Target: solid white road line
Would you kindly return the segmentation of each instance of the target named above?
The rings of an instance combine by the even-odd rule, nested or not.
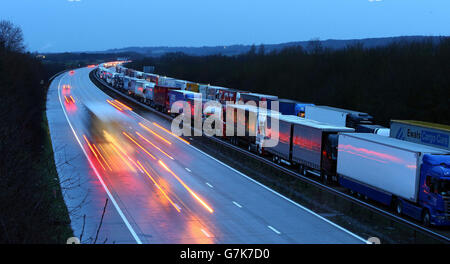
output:
[[[189,172],[190,172],[192,171],[188,168],[184,168]]]
[[[207,185],[211,188],[213,188],[213,186],[207,182],[206,181],[206,185]]]
[[[61,99],[60,92],[60,85],[63,78],[63,76],[61,76],[58,84],[57,91],[60,103],[61,106],[66,119],[76,139],[92,168],[97,177],[105,190],[109,198],[113,204],[122,219],[133,237],[138,244],[142,244],[142,242],[134,230],[125,216],[114,198],[97,170],[92,162],[89,158],[88,155],[83,147],[81,142],[78,137],[68,117]]]
[[[276,234],[280,235],[282,233],[280,232],[276,229],[271,226],[269,226],[267,227],[276,233]]]

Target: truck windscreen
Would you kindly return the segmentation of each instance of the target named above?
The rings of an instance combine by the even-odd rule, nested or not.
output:
[[[438,191],[438,193],[445,194],[446,194],[450,195],[450,180],[443,180],[439,182]]]

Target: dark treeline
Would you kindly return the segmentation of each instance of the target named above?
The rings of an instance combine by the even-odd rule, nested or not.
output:
[[[290,47],[277,52],[266,53],[263,46],[253,48],[246,54],[231,57],[227,56],[207,56],[203,57],[189,56],[179,53],[168,54],[159,58],[147,58],[129,63],[130,67],[141,70],[143,65],[155,65],[157,73],[181,79],[213,84],[237,89],[277,95],[281,98],[288,98],[297,100],[367,112],[374,116],[378,123],[388,125],[390,119],[412,119],[449,124],[450,120],[449,108],[450,98],[450,38],[443,38],[437,44],[430,41],[416,42],[400,42],[381,47],[367,49],[360,45],[355,45],[339,50],[331,50],[322,48],[319,41],[311,42],[307,51],[301,47]]]
[[[10,28],[19,29],[8,22],[0,21],[0,170],[0,243],[55,243],[64,241],[71,231],[68,221],[66,207],[62,200],[50,144],[45,116],[45,108],[48,77],[62,69],[57,64],[47,68],[33,55],[25,52],[20,43],[13,46],[8,45],[8,38],[14,37],[6,34]],[[21,35],[20,29],[17,34]]]

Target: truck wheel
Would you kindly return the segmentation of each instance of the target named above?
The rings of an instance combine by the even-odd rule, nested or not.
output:
[[[262,154],[262,150],[260,146],[258,144],[257,149],[257,153],[262,156],[263,152]]]
[[[302,165],[300,165],[300,173],[304,176],[306,176],[306,170],[304,166]]]
[[[402,202],[399,200],[397,200],[395,204],[395,211],[398,215],[402,215],[403,213]]]
[[[422,224],[427,227],[430,226],[430,214],[428,210],[429,209],[424,209],[423,213],[422,214]]]
[[[326,185],[328,184],[328,176],[324,173],[322,173],[322,183]]]
[[[281,164],[281,160],[280,157],[279,157],[276,155],[273,156],[273,161],[277,164]]]

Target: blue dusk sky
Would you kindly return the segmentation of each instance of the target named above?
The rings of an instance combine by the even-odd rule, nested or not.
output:
[[[1,0],[0,19],[6,19],[23,28],[27,49],[31,51],[50,52],[73,51],[95,51],[132,46],[207,46],[241,44],[268,44],[315,39],[347,39],[414,35],[450,36],[450,0],[444,0],[264,0],[121,0]]]

